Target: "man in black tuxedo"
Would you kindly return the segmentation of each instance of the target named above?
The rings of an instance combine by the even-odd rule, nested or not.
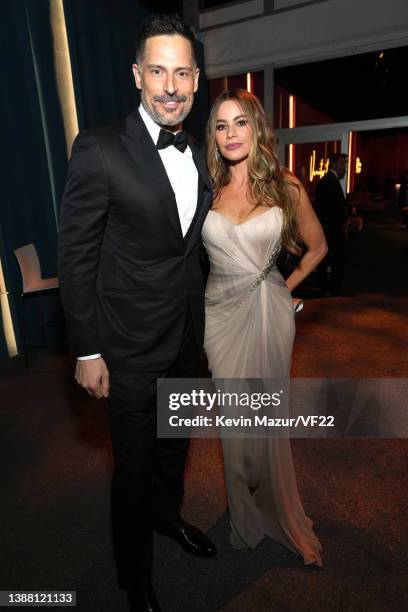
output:
[[[181,129],[181,123],[189,113],[198,84],[199,72],[195,58],[193,34],[180,18],[156,15],[141,26],[137,42],[136,63],[133,68],[136,85],[141,92],[141,106],[122,123],[81,133],[74,143],[62,208],[59,250],[59,277],[70,343],[77,357],[76,379],[94,398],[109,397],[108,408],[115,462],[112,484],[112,517],[114,552],[118,570],[119,586],[127,590],[131,607],[135,610],[160,610],[150,582],[152,562],[152,530],[173,538],[189,553],[208,558],[216,554],[216,548],[205,535],[180,517],[179,510],[183,494],[183,477],[188,439],[156,439],[156,382],[158,377],[196,377],[204,329],[204,285],[200,262],[201,228],[211,203],[211,190],[204,163],[195,144]]]
[[[345,252],[345,233],[348,220],[346,201],[340,181],[345,175],[347,167],[347,154],[338,153],[330,156],[329,170],[319,181],[316,187],[315,198],[315,206],[316,212],[324,231],[328,247],[328,253],[318,266],[317,273],[318,287],[321,295],[347,295],[343,288],[343,283]],[[330,283],[328,278],[327,269],[329,264],[331,268]]]

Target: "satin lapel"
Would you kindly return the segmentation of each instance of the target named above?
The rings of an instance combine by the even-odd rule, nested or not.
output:
[[[202,226],[212,202],[212,190],[207,171],[205,160],[193,139],[189,136],[189,145],[191,149],[194,161],[199,175],[198,194],[196,213],[185,239],[186,247],[187,252],[193,248],[201,232]]]
[[[199,194],[196,213],[185,240],[186,244],[186,252],[190,251],[194,248],[201,233],[202,227],[205,219],[211,206],[213,197],[212,191],[209,191],[207,187],[203,182],[200,176],[199,183]]]
[[[205,157],[202,153],[202,150],[199,149],[193,138],[189,135],[188,142],[189,146],[192,152],[193,158],[199,174],[204,184],[210,192],[212,190],[212,186],[211,186],[207,170]]]
[[[188,244],[198,218],[199,218],[203,199],[204,188],[204,184],[199,174],[198,181],[197,200],[195,213],[187,232],[184,238],[186,247]]]
[[[204,221],[207,215],[212,203],[212,193],[205,187],[203,191],[203,196],[199,210],[197,213],[194,224],[191,228],[191,231],[188,236],[188,240],[186,242],[186,253],[192,250],[196,244],[201,232]]]
[[[121,135],[122,140],[132,159],[135,163],[143,180],[144,187],[152,192],[159,202],[163,209],[164,214],[168,216],[170,225],[182,242],[183,240],[182,232],[175,195],[160,156],[142,120],[138,111],[136,110],[127,118],[126,125],[126,135]]]

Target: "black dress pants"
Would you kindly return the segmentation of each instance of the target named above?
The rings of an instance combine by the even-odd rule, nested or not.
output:
[[[127,589],[142,588],[150,580],[152,567],[152,528],[156,525],[168,525],[177,520],[183,496],[183,475],[189,443],[189,439],[158,439],[156,428],[156,384],[159,377],[182,378],[198,377],[199,368],[199,350],[192,326],[191,316],[188,312],[178,356],[166,371],[132,373],[116,371],[110,372],[110,391],[108,408],[115,464],[112,481],[111,506],[114,555],[118,571],[119,587]]]
[[[318,264],[317,273],[317,280],[319,290],[324,293],[329,292],[335,295],[341,293],[343,286],[343,282],[345,258],[345,241],[343,227],[341,231],[331,234],[326,232],[326,238],[328,246],[328,252],[325,258]],[[327,272],[327,268],[330,264],[331,270],[330,277]]]

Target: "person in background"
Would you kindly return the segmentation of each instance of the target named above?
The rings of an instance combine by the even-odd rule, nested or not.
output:
[[[336,153],[330,157],[329,170],[319,181],[316,187],[315,198],[315,210],[324,231],[328,247],[328,252],[326,256],[319,264],[317,268],[317,276],[319,293],[323,296],[350,296],[351,292],[345,290],[343,285],[345,254],[346,228],[348,222],[347,205],[343,190],[340,181],[345,176],[347,167],[347,155],[343,153]],[[331,266],[331,273],[329,276],[327,266]]]
[[[398,201],[398,205],[401,211],[401,228],[405,231],[408,227],[408,170],[405,170],[400,180],[400,188]]]
[[[402,208],[408,205],[407,197],[408,193],[408,170],[405,170],[400,180],[400,184],[399,199],[398,203],[400,208]]]
[[[388,169],[385,176],[383,184],[383,195],[384,199],[388,201],[388,205],[392,203],[394,198],[395,188],[395,179],[393,178],[391,169]]]

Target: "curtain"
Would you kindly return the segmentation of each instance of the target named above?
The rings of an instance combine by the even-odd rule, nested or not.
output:
[[[13,250],[30,242],[34,244],[38,253],[44,278],[57,275],[56,258],[58,219],[67,166],[67,148],[61,104],[54,55],[53,27],[51,21],[51,3],[61,0],[1,0],[0,5],[0,101],[2,140],[0,151],[0,179],[2,187],[0,213],[0,258],[16,335],[20,333],[16,309],[23,284]],[[141,22],[149,13],[134,0],[63,0],[63,4],[79,129],[89,128],[124,117],[138,105],[139,100],[131,69],[133,63],[136,33]],[[199,43],[197,50],[201,72],[200,86],[186,127],[198,140],[202,140],[208,110],[203,51],[203,46]],[[25,328],[30,342],[42,342],[41,318],[47,318],[47,309],[55,310],[55,295],[39,305],[35,300],[27,300]],[[2,314],[0,314],[0,360],[6,353]]]
[[[0,229],[2,267],[17,336],[19,327],[15,312],[15,302],[21,290],[21,277],[13,251],[18,247],[28,243],[34,243],[39,254],[44,276],[54,276],[56,272],[57,220],[59,203],[64,181],[67,158],[63,125],[56,83],[53,55],[53,42],[49,16],[49,2],[41,0],[3,0],[0,4],[0,35],[1,39],[0,68],[0,114],[2,141],[0,151],[0,176],[1,186]],[[29,326],[37,337],[40,330],[38,319],[33,312],[28,312]],[[0,349],[0,355],[5,353],[4,341]]]

